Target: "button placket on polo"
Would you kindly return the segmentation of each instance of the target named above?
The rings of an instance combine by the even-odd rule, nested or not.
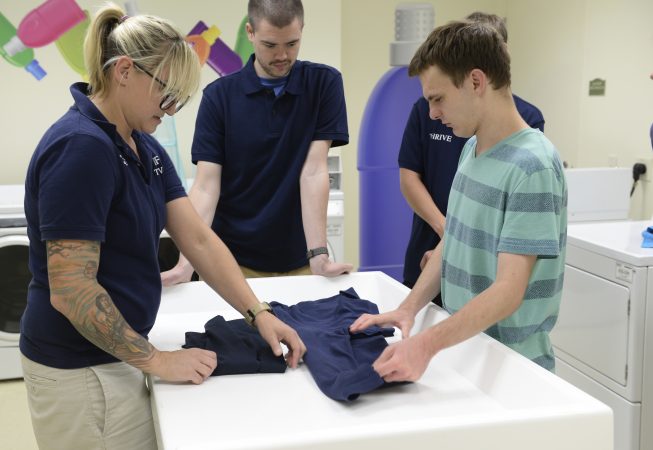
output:
[[[285,105],[281,103],[288,101],[287,95],[284,93],[278,96],[275,96],[273,91],[272,94],[273,98],[270,113],[270,118],[271,130],[274,135],[280,135],[283,130],[284,130],[287,119],[283,113]]]

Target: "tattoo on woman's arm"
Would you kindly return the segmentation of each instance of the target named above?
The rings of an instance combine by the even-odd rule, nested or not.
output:
[[[136,367],[140,367],[149,361],[154,353],[154,348],[146,339],[131,328],[115,305],[107,292],[96,280],[99,264],[100,246],[98,242],[85,241],[59,240],[47,242],[48,267],[51,295],[60,307],[58,308],[70,321],[79,333],[99,348]]]

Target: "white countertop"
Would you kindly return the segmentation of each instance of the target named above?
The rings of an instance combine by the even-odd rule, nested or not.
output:
[[[617,221],[574,223],[568,225],[568,246],[574,246],[636,266],[653,266],[653,248],[641,248],[643,238],[641,234],[648,226],[653,226],[653,220],[645,221]]]
[[[422,379],[415,383],[380,390],[364,395],[350,404],[339,403],[321,394],[305,366],[279,374],[259,374],[212,377],[200,386],[157,381],[152,382],[152,401],[160,449],[331,449],[336,448],[375,449],[420,448],[455,449],[604,450],[612,449],[612,413],[606,406],[485,335],[479,335],[461,344],[442,352],[433,359]],[[360,297],[377,302],[381,311],[393,309],[407,295],[408,289],[380,272],[364,272],[328,279],[315,276],[248,280],[260,300],[275,300],[288,304],[335,295],[339,290],[354,286]],[[228,319],[240,316],[201,281],[165,289],[159,316],[149,339],[160,349],[178,349],[184,341],[184,331],[203,331],[203,324],[218,313]],[[432,304],[418,315],[414,332],[446,318],[447,314]]]

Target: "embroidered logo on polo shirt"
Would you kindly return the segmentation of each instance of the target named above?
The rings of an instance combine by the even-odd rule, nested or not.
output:
[[[163,174],[163,166],[161,165],[161,161],[159,156],[155,156],[152,158],[153,166],[153,170],[155,174],[155,175],[159,176]]]
[[[442,141],[451,142],[452,140],[452,136],[450,135],[434,133],[429,133],[430,139],[438,141]]]

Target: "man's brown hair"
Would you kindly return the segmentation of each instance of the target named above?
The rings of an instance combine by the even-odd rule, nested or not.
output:
[[[467,21],[454,21],[433,30],[422,45],[418,49],[413,57],[409,66],[409,75],[413,76],[421,74],[431,66],[435,65],[445,74],[450,77],[456,87],[461,87],[465,79],[473,69],[479,69],[485,73],[494,89],[499,89],[510,86],[510,57],[508,53],[506,44],[497,30],[492,26],[482,23]]]
[[[272,26],[279,28],[283,28],[291,24],[296,18],[299,19],[300,24],[303,28],[304,22],[304,12],[301,0],[250,0],[248,3],[248,21],[254,31],[260,21],[264,19],[268,21]]]

